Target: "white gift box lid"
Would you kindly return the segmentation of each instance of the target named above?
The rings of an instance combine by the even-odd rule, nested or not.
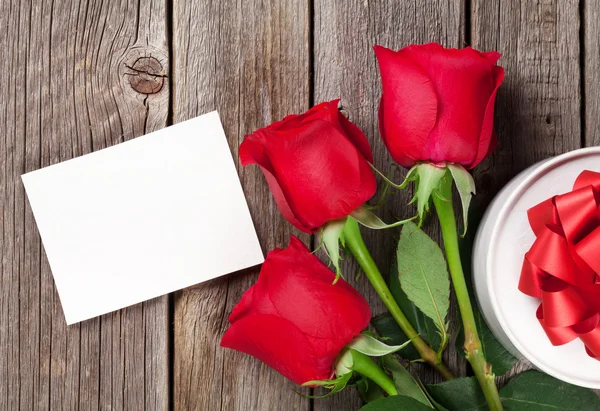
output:
[[[600,147],[593,147],[574,151],[534,165],[517,176],[498,194],[484,215],[475,240],[473,256],[473,273],[475,289],[480,308],[491,330],[505,347],[518,357],[525,357],[538,369],[566,382],[595,389],[600,388],[600,361],[589,357],[582,342],[578,339],[561,346],[552,346],[536,317],[536,312],[541,300],[525,295],[517,289],[524,255],[532,246],[535,236],[529,225],[527,214],[528,209],[553,196],[570,192],[578,175],[584,170],[600,172]]]

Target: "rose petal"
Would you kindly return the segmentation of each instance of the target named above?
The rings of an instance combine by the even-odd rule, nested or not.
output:
[[[240,300],[233,309],[228,319],[230,323],[234,323],[242,318],[250,315],[265,314],[269,314],[278,315],[278,311],[273,304],[269,297],[268,284],[268,276],[264,274],[269,271],[270,261],[278,254],[283,252],[284,250],[277,248],[268,254],[267,258],[263,264],[259,277],[256,283],[245,292]]]
[[[373,196],[376,189],[375,177],[372,171],[366,175],[362,170],[369,167],[366,160],[346,136],[330,123],[324,120],[314,120],[304,125],[300,134],[294,131],[280,132],[277,139],[271,139],[265,149],[271,162],[274,178],[277,182],[292,213],[304,227],[310,227],[313,232],[329,221],[347,216],[355,209]]]
[[[340,112],[339,107],[340,98],[330,101],[321,103],[310,110],[312,114],[304,117],[303,124],[316,120],[323,120],[333,125],[353,143],[358,150],[367,160],[372,163],[373,159],[371,148],[367,138],[359,128],[351,122]]]
[[[497,62],[501,57],[502,56],[501,53],[500,53],[496,51],[489,51],[485,52],[480,52],[480,54],[486,58],[492,64],[496,64]]]
[[[269,186],[270,190],[281,213],[285,219],[301,231],[312,234],[316,231],[314,227],[311,227],[296,217],[289,204],[284,193],[275,177],[267,168],[261,167],[261,169]]]
[[[335,274],[324,265],[319,258],[302,245],[303,249],[291,247],[269,260],[269,265],[262,270],[268,278],[268,286],[269,298],[280,315],[284,317],[300,328],[304,333],[313,337],[323,339],[338,339],[343,342],[339,349],[368,326],[370,319],[370,309],[366,301],[355,289],[342,279],[333,285]]]
[[[470,167],[477,156],[484,117],[490,98],[496,87],[492,73],[492,66],[489,60],[471,48],[460,49],[445,49],[437,45],[427,45],[419,47],[410,47],[405,49],[410,58],[424,70],[433,83],[439,103],[437,121],[426,142],[422,147],[420,158],[437,162],[452,161]],[[482,156],[487,152],[492,135],[490,130],[483,145]]]
[[[246,136],[240,147],[239,152],[240,159],[243,166],[251,164],[255,164],[259,165],[269,186],[270,190],[281,213],[291,224],[302,231],[312,234],[315,230],[296,217],[289,204],[283,191],[274,175],[273,166],[266,151],[265,144],[265,138],[266,129],[261,129],[254,133]]]
[[[418,158],[411,158],[408,154],[404,153],[400,150],[394,151],[393,157],[395,162],[407,168],[411,168],[418,160]],[[379,126],[380,130],[387,129],[384,123],[385,119],[384,112],[385,112],[384,105],[385,100],[382,94],[378,111],[378,116]],[[381,131],[383,137],[383,132]],[[385,144],[385,138],[384,141]]]
[[[497,66],[492,66],[492,72],[495,86],[486,106],[482,124],[477,154],[469,167],[471,169],[478,165],[482,160],[490,155],[497,145],[497,140],[494,131],[494,115],[495,103],[497,92],[504,78],[504,68]]]
[[[413,62],[408,54],[402,50],[396,52],[380,46],[374,47],[379,64],[382,81],[383,92],[380,110],[380,131],[383,139],[390,153],[396,162],[406,167],[412,166],[413,162],[407,159],[420,159],[421,149],[425,144],[429,134],[435,125],[438,112],[438,99],[432,82],[425,70]]]
[[[274,315],[252,315],[241,319],[230,326],[222,338],[221,346],[237,350],[253,356],[279,372],[289,379],[298,384],[313,380],[323,380],[329,377],[335,357],[330,361],[317,361],[312,345],[300,330],[290,322]]]
[[[230,324],[244,316],[256,314],[270,314],[279,315],[278,311],[273,304],[269,296],[269,276],[278,275],[283,265],[283,271],[287,272],[287,270],[292,269],[298,265],[303,263],[306,255],[311,255],[311,251],[296,237],[291,234],[289,244],[286,249],[276,248],[269,252],[261,268],[260,274],[256,283],[252,286],[243,294],[241,299],[233,309],[229,319]],[[333,280],[334,274],[328,270],[327,279]],[[320,272],[315,273],[317,276]]]
[[[341,125],[346,135],[356,147],[359,151],[365,158],[368,162],[373,163],[373,156],[371,148],[367,138],[362,131],[356,125],[351,122],[340,112],[338,118]]]
[[[241,163],[244,166],[252,164],[258,164],[266,168],[270,168],[270,162],[264,150],[263,144],[260,140],[262,139],[260,135],[255,133],[244,136],[245,137],[239,148],[239,155]]]

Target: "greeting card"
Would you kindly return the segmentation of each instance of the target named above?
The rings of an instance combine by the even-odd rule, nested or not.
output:
[[[109,148],[25,174],[22,178],[57,287],[67,323],[72,324],[261,263],[263,256],[226,138],[216,111]]]

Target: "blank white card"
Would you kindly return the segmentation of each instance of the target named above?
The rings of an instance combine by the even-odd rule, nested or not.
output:
[[[26,174],[22,178],[51,268],[67,322],[71,324],[103,314],[229,273],[262,263],[264,259],[223,129],[217,111],[196,118],[109,148]]]

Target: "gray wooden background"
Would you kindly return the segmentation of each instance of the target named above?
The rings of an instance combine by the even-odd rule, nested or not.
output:
[[[471,45],[482,50],[500,50],[507,77],[499,93],[495,119],[501,147],[476,170],[478,210],[483,210],[496,192],[513,176],[534,162],[577,148],[600,143],[600,39],[599,28],[600,2],[593,0],[183,0],[1,0],[0,11],[0,410],[286,410],[325,411],[358,409],[360,402],[353,388],[327,400],[311,400],[297,394],[294,386],[264,365],[245,355],[222,349],[217,345],[227,325],[227,316],[244,291],[256,280],[257,270],[235,274],[67,328],[45,255],[20,179],[21,174],[121,142],[218,108],[235,158],[244,134],[326,99],[341,97],[344,110],[370,137],[378,168],[385,170],[391,161],[378,137],[376,118],[380,87],[376,61],[371,48],[376,43],[396,49],[411,43],[435,41],[454,48]],[[258,167],[238,168],[264,252],[286,244],[292,229],[279,215]],[[376,260],[387,273],[394,248],[393,235],[389,233],[367,233]],[[382,306],[364,277],[355,279],[356,266],[348,261],[344,267],[348,277],[380,313]],[[406,197],[398,196],[382,212],[387,220],[407,214]],[[455,374],[464,375],[467,366],[452,349],[445,355]],[[440,380],[424,366],[418,373],[427,383]],[[433,224],[428,232],[438,235]]]

